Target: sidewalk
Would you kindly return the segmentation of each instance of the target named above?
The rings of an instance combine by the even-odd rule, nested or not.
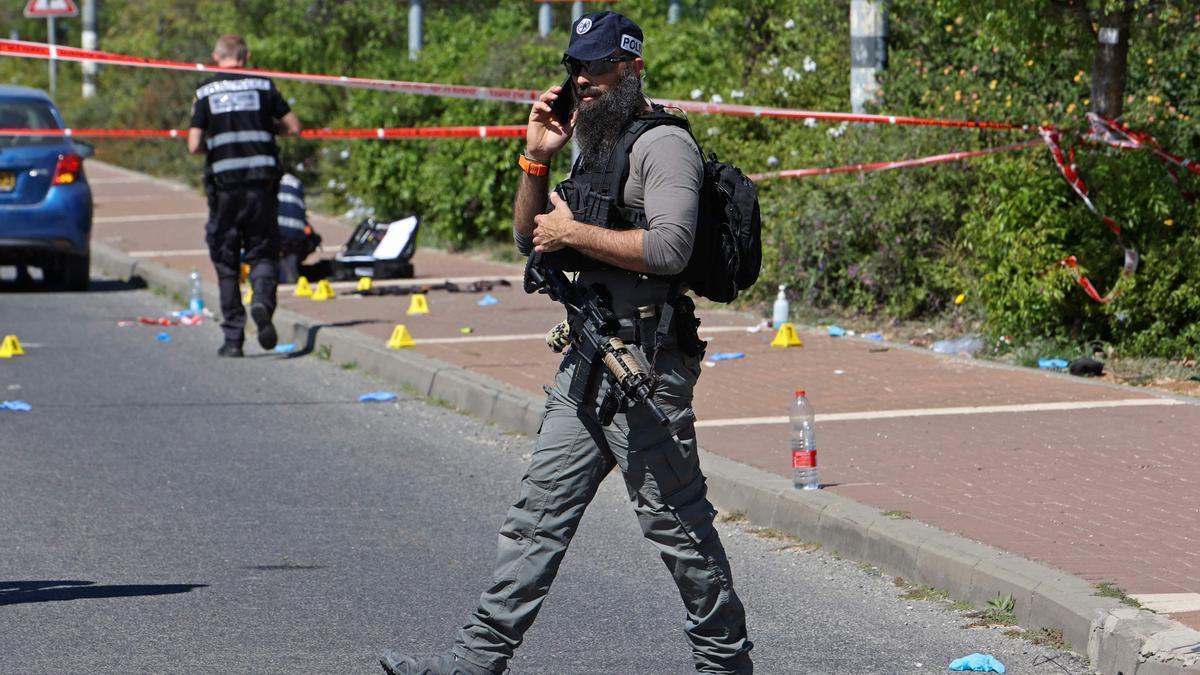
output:
[[[771,331],[747,332],[758,318],[732,312],[702,312],[701,336],[710,341],[709,352],[744,352],[746,357],[705,367],[694,402],[713,498],[723,509],[744,511],[756,524],[787,529],[857,559],[980,605],[998,594],[1013,592],[1022,626],[1061,628],[1068,641],[1103,673],[1200,672],[1200,571],[1200,406],[1197,401],[1061,375],[946,357],[900,345],[801,331],[804,349],[771,349]],[[418,279],[394,282],[404,286],[447,279],[507,279],[512,285],[493,288],[498,305],[477,307],[480,294],[433,291],[428,296],[431,315],[407,316],[408,296],[353,296],[353,284],[335,284],[339,297],[326,303],[293,297],[290,286],[281,287],[279,324],[296,323],[300,340],[331,347],[334,362],[353,361],[510,428],[535,431],[545,384],[551,381],[557,362],[541,337],[564,313],[545,297],[522,293],[519,268],[420,248],[414,261]],[[96,197],[93,265],[122,276],[133,268],[151,284],[183,292],[187,272],[195,265],[210,285],[205,299],[215,306],[215,282],[203,242],[204,200],[191,190],[90,160],[87,171]],[[818,413],[823,491],[808,494],[791,491],[786,415],[792,390],[806,388]],[[352,224],[314,217],[329,255],[349,236]],[[1137,611],[1095,594],[1091,584],[1110,582],[1158,613]],[[417,341],[417,349],[394,352],[382,348],[397,323],[405,324]]]

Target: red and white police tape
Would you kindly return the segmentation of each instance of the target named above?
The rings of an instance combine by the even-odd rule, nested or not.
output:
[[[438,96],[502,102],[532,103],[541,95],[538,91],[462,85],[454,85],[300,73],[249,68],[241,69],[224,69],[211,65],[130,56],[100,51],[14,40],[0,40],[0,55],[38,59],[83,62],[197,72],[227,72],[265,76],[278,79],[355,88],[371,89],[430,96]],[[662,104],[689,112],[706,114],[814,120],[834,122],[855,122],[900,125],[955,127],[1001,130],[1034,130],[1035,126],[983,121],[951,120],[872,114],[839,113],[756,106],[676,100],[660,100]]]
[[[525,125],[499,126],[425,127],[386,128],[302,129],[300,136],[306,139],[395,139],[426,138],[514,138],[523,137],[527,131]],[[187,138],[188,130],[116,129],[34,129],[0,128],[0,136],[25,136],[91,138]]]
[[[1020,150],[1035,147],[1041,144],[1040,140],[1035,139],[1024,142],[972,151],[963,151],[903,160],[865,164],[846,165],[838,167],[774,171],[748,175],[751,180],[758,181],[779,178],[795,178],[842,173],[880,171],[948,162],[1002,152]]]

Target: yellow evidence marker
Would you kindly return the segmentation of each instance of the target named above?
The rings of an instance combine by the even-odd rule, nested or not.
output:
[[[407,315],[425,314],[429,314],[430,312],[425,295],[423,294],[414,294],[411,299],[410,306],[407,311]]]
[[[411,348],[415,346],[415,341],[412,336],[404,325],[397,324],[386,346],[390,349],[394,349]]]
[[[783,323],[770,345],[772,347],[784,348],[795,347],[803,347],[803,343],[798,336],[793,324],[789,323]]]

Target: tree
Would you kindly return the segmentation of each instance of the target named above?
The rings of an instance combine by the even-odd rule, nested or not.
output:
[[[1093,112],[1109,118],[1117,118],[1123,114],[1131,35],[1150,22],[1164,9],[1181,7],[1190,4],[1183,0],[996,0],[984,4],[971,0],[940,0],[938,8],[945,12],[967,16],[983,31],[999,40],[1026,39],[1031,52],[1039,51],[1049,46],[1070,47],[1086,47],[1092,54],[1090,107]]]

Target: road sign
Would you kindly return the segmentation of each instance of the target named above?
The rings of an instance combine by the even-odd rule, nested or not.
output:
[[[28,18],[42,18],[73,17],[78,15],[79,11],[78,7],[73,0],[29,0],[24,10],[24,16]]]

